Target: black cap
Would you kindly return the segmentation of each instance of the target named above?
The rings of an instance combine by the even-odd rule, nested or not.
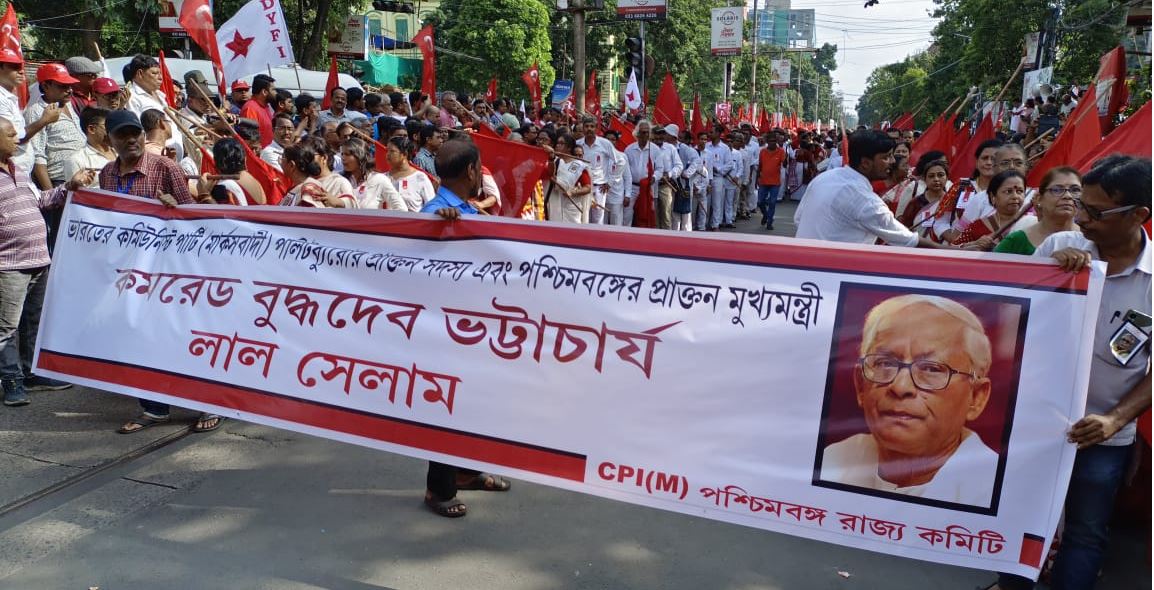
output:
[[[105,123],[106,128],[109,134],[116,134],[119,129],[126,127],[135,127],[139,132],[143,132],[143,128],[139,118],[134,112],[128,110],[120,109],[111,111],[106,118]]]

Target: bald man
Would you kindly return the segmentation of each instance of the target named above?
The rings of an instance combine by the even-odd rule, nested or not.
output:
[[[820,480],[937,500],[986,507],[990,506],[999,457],[966,425],[981,416],[990,397],[991,344],[980,321],[969,309],[950,299],[925,295],[904,295],[885,300],[871,310],[865,320],[859,360],[852,376],[858,403],[870,431],[830,445],[824,450]]]

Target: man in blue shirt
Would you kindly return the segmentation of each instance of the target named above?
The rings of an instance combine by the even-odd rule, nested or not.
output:
[[[447,220],[458,220],[462,214],[479,214],[478,210],[471,204],[472,196],[480,194],[482,175],[479,149],[469,140],[453,140],[442,144],[436,156],[435,165],[441,176],[441,184],[434,198],[421,209],[421,213],[434,213]],[[498,476],[430,461],[427,476],[427,490],[425,496],[425,504],[436,513],[442,516],[453,518],[466,516],[467,506],[455,496],[459,490],[508,491],[512,483]]]

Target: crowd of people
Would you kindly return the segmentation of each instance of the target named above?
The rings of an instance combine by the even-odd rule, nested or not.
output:
[[[233,84],[229,97],[219,97],[198,71],[185,76],[176,109],[163,93],[160,65],[150,56],[137,55],[124,67],[122,86],[107,76],[103,63],[80,57],[38,68],[36,96],[21,110],[15,92],[24,81],[20,62],[0,61],[0,348],[4,405],[27,406],[30,391],[64,389],[71,385],[34,374],[31,362],[60,207],[69,192],[86,186],[162,201],[167,205],[220,204],[374,209],[434,213],[448,219],[501,211],[503,195],[471,136],[486,131],[546,150],[550,162],[519,217],[559,223],[652,227],[673,231],[720,231],[757,215],[762,228],[773,231],[778,201],[796,200],[797,237],[841,242],[981,251],[1053,257],[1066,270],[1079,270],[1095,259],[1107,262],[1108,274],[1095,341],[1110,337],[1120,312],[1151,313],[1151,254],[1143,224],[1150,220],[1150,160],[1110,156],[1085,175],[1065,166],[1046,171],[1038,187],[1026,186],[1030,162],[1021,140],[1038,129],[1033,113],[1017,112],[1010,130],[976,147],[974,172],[965,178],[950,178],[950,155],[933,150],[910,161],[918,133],[860,128],[848,136],[848,153],[841,154],[842,132],[711,124],[702,134],[625,114],[574,117],[555,109],[539,109],[534,117],[516,111],[511,100],[488,101],[445,92],[435,102],[419,92],[333,88],[325,98],[286,92],[267,74]],[[1067,435],[1080,448],[1067,503],[1066,526],[1054,574],[1068,588],[1091,588],[1103,556],[1105,520],[1135,439],[1134,419],[1150,406],[1149,346],[1139,359],[1120,365],[1096,353],[1091,369],[1088,413]],[[457,489],[508,490],[508,480],[433,462],[429,470],[426,503],[442,516],[464,516],[467,507],[457,498]],[[128,435],[170,420],[169,406],[141,399],[142,412],[120,427]],[[279,192],[254,173],[260,164],[286,179]],[[222,417],[203,413],[192,429],[209,432],[219,427]],[[1028,587],[1028,581],[1004,575],[999,582],[1004,589]]]

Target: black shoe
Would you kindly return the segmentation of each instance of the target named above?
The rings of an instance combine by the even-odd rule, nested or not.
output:
[[[15,407],[28,405],[30,401],[23,384],[23,380],[17,379],[5,379],[0,384],[3,391],[3,404],[6,406]]]
[[[24,379],[24,386],[27,391],[57,391],[72,388],[72,384],[62,381],[40,376],[33,375]]]
[[[774,228],[773,224],[768,224],[767,223],[766,228],[769,231],[773,231],[774,229]]]

